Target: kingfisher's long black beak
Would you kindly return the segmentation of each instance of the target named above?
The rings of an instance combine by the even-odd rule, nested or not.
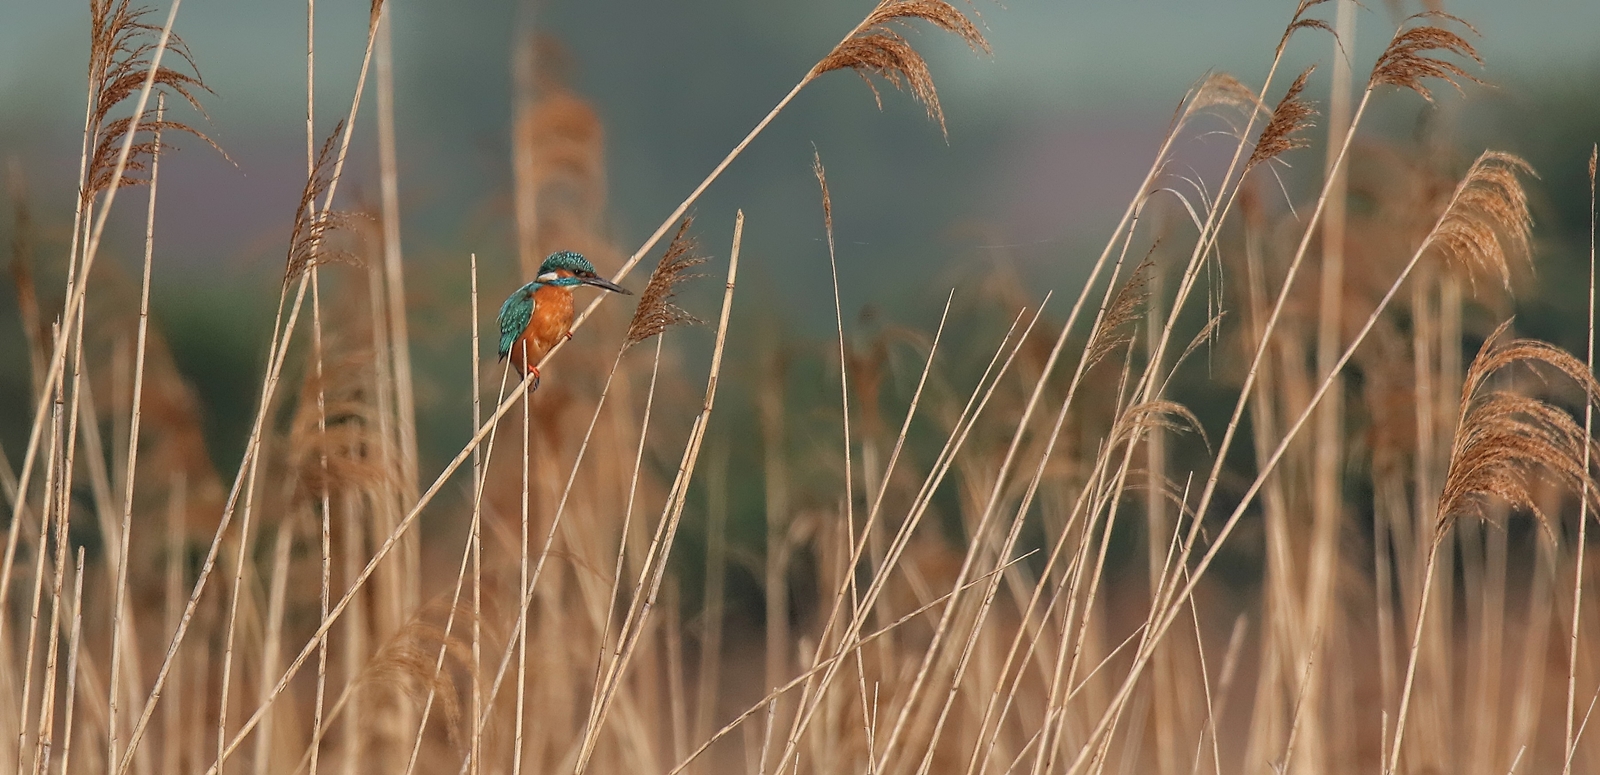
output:
[[[598,276],[586,276],[579,279],[581,283],[624,295],[632,295],[630,291],[610,281]]]

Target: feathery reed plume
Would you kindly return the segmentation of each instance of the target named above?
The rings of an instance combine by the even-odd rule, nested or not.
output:
[[[1146,431],[1157,429],[1179,432],[1193,431],[1209,446],[1209,440],[1199,419],[1191,410],[1179,403],[1163,399],[1156,399],[1128,407],[1110,431],[1108,438],[1112,446],[1134,442]]]
[[[1141,310],[1147,305],[1149,298],[1149,275],[1154,263],[1152,256],[1157,246],[1153,245],[1146,257],[1136,268],[1125,285],[1120,289],[1093,333],[1090,344],[1086,349],[1084,372],[1091,369],[1112,352],[1133,340],[1132,335],[1118,330],[1141,316]]]
[[[324,198],[332,184],[333,169],[331,165],[336,139],[340,137],[345,122],[341,120],[325,140],[319,152],[311,174],[307,178],[296,212],[286,263],[286,269],[283,284],[285,288],[311,267],[333,262],[360,264],[360,258],[348,251],[328,249],[325,239],[330,233],[348,228],[354,219],[350,213],[318,207],[318,200]]]
[[[1450,529],[1463,514],[1472,513],[1486,519],[1485,503],[1495,498],[1532,513],[1547,532],[1551,530],[1546,516],[1538,506],[1532,481],[1550,479],[1573,490],[1593,506],[1596,502],[1595,479],[1587,464],[1597,449],[1587,431],[1566,412],[1544,401],[1507,390],[1484,390],[1490,376],[1513,363],[1526,362],[1553,367],[1581,386],[1590,405],[1600,397],[1600,388],[1584,363],[1552,345],[1534,340],[1518,340],[1497,344],[1510,324],[1509,320],[1499,326],[1482,347],[1464,377],[1461,404],[1444,484],[1439,498],[1418,607],[1387,772],[1397,771],[1418,664],[1420,648],[1437,559]]]
[[[127,0],[91,0],[91,22],[90,72],[94,93],[90,124],[94,131],[94,147],[89,159],[87,182],[81,194],[86,202],[110,187],[124,139],[133,122],[131,117],[110,120],[110,112],[124,100],[139,93],[150,75],[150,59],[158,45],[152,38],[161,34],[162,27],[142,21],[149,8],[130,8]],[[187,47],[178,35],[170,34],[166,48],[183,60],[194,75],[166,67],[156,67],[152,81],[154,90],[175,92],[204,116],[196,91],[211,92],[201,79]],[[147,170],[150,156],[157,150],[158,139],[134,141],[117,185],[136,185],[143,182],[128,173]],[[140,131],[171,130],[190,134],[220,150],[210,138],[187,124],[160,119],[149,109],[137,121]]]
[[[684,220],[642,293],[626,335],[626,348],[664,332],[667,328],[678,325],[697,325],[703,322],[672,302],[678,283],[701,276],[687,273],[689,269],[705,263],[708,259],[697,253],[697,241],[687,233],[694,218],[689,217]]]
[[[1326,3],[1330,0],[1300,0],[1290,24],[1285,30],[1275,51],[1276,56],[1281,56],[1295,32],[1304,29],[1319,29],[1327,32],[1338,39],[1338,35],[1335,29],[1324,20],[1306,17],[1306,13],[1314,7]]]
[[[1596,496],[1594,480],[1584,463],[1586,447],[1592,455],[1595,449],[1581,426],[1566,411],[1544,401],[1507,390],[1491,390],[1486,387],[1491,376],[1514,363],[1544,364],[1561,372],[1584,389],[1590,402],[1600,396],[1600,387],[1581,360],[1546,342],[1524,339],[1501,342],[1510,321],[1501,324],[1481,348],[1468,370],[1463,385],[1461,410],[1436,518],[1436,534],[1443,535],[1462,514],[1475,513],[1483,517],[1485,501],[1495,497],[1547,521],[1546,515],[1538,508],[1532,487],[1536,479],[1551,478],[1593,500]]]
[[[1190,115],[1214,106],[1226,106],[1238,108],[1245,111],[1264,110],[1264,106],[1254,91],[1230,74],[1222,72],[1210,72],[1193,92],[1193,96],[1177,108],[1178,116]]]
[[[1527,260],[1530,256],[1530,235],[1532,223],[1527,196],[1518,178],[1518,173],[1536,175],[1528,163],[1513,155],[1500,152],[1486,152],[1473,164],[1433,236],[1433,241],[1450,259],[1471,269],[1498,274],[1503,285],[1509,290],[1511,278],[1508,253],[1513,253]]]
[[[1313,65],[1306,68],[1293,82],[1273,111],[1270,119],[1262,131],[1252,153],[1245,166],[1246,173],[1259,164],[1270,161],[1291,150],[1310,146],[1310,141],[1300,133],[1313,126],[1310,118],[1318,114],[1308,101],[1300,99],[1310,74],[1316,69]]]
[[[1468,73],[1461,66],[1433,55],[1437,52],[1446,52],[1470,59],[1482,66],[1485,62],[1473,46],[1462,36],[1439,26],[1424,24],[1403,31],[1395,36],[1375,65],[1369,80],[1369,88],[1385,84],[1411,89],[1430,102],[1434,100],[1431,91],[1424,83],[1425,78],[1438,78],[1463,91],[1458,79],[1479,83],[1483,81]],[[1428,11],[1408,17],[1406,24],[1433,19],[1447,20],[1460,24],[1473,34],[1478,34],[1474,27],[1458,17],[1438,11]]]
[[[811,78],[838,69],[849,68],[855,70],[873,91],[875,100],[881,109],[881,95],[867,76],[875,73],[898,89],[908,89],[916,100],[924,104],[929,116],[947,133],[944,117],[930,72],[925,60],[900,33],[899,29],[915,19],[921,19],[961,38],[975,51],[992,52],[989,44],[975,25],[959,10],[944,0],[882,0],[855,31],[837,46],[812,69]]]

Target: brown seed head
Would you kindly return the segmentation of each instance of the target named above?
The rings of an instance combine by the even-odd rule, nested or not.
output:
[[[1508,320],[1485,342],[1465,376],[1457,431],[1452,445],[1449,468],[1437,509],[1436,538],[1441,537],[1460,515],[1475,512],[1482,517],[1484,504],[1494,497],[1531,512],[1548,528],[1545,515],[1537,508],[1531,483],[1538,478],[1552,479],[1592,499],[1597,495],[1593,474],[1585,465],[1585,451],[1594,460],[1600,449],[1569,413],[1544,401],[1515,392],[1487,389],[1490,376],[1519,361],[1554,368],[1578,384],[1591,402],[1600,396],[1600,387],[1580,360],[1552,345],[1533,340],[1500,341],[1509,326]]]
[[[930,117],[945,131],[944,117],[927,63],[900,32],[913,20],[920,19],[961,38],[975,51],[991,52],[989,45],[977,27],[959,10],[944,0],[882,0],[854,32],[813,67],[810,77],[843,68],[854,69],[873,91],[875,99],[881,110],[881,95],[867,76],[875,73],[899,89],[909,89],[915,99],[924,104]]]
[[[1509,289],[1511,278],[1509,253],[1526,259],[1530,256],[1530,236],[1532,224],[1527,197],[1517,174],[1534,174],[1532,168],[1520,158],[1506,153],[1487,151],[1476,160],[1454,192],[1443,214],[1426,240],[1451,260],[1471,270],[1498,274],[1503,286]]]
[[[339,136],[344,124],[341,119],[322,146],[312,172],[308,177],[297,208],[286,263],[285,286],[312,267],[334,262],[361,265],[360,258],[349,251],[330,249],[326,238],[335,232],[347,229],[355,219],[350,213],[332,210],[324,205],[319,207],[318,201],[325,196],[331,185],[335,141]]]
[[[1431,91],[1424,83],[1424,79],[1435,78],[1443,80],[1462,92],[1460,80],[1482,83],[1480,79],[1469,74],[1460,66],[1436,55],[1446,53],[1473,60],[1481,67],[1485,62],[1473,46],[1462,36],[1439,26],[1430,25],[1406,26],[1418,22],[1435,19],[1458,23],[1472,33],[1477,34],[1476,29],[1458,17],[1437,11],[1429,11],[1409,17],[1376,63],[1369,79],[1369,89],[1385,84],[1411,89],[1429,101],[1433,99]]]
[[[1092,368],[1116,349],[1132,341],[1132,336],[1120,330],[1123,326],[1140,318],[1148,302],[1149,273],[1154,264],[1153,256],[1156,246],[1153,245],[1146,257],[1134,271],[1125,285],[1120,289],[1096,327],[1086,352],[1085,370]]]
[[[627,333],[626,346],[631,346],[663,332],[670,327],[678,325],[696,325],[704,322],[672,303],[678,283],[701,275],[686,273],[690,269],[706,262],[707,258],[696,254],[697,242],[686,234],[693,218],[685,218],[675,236],[644,289]]]
[[[150,66],[162,28],[142,21],[149,8],[130,9],[128,0],[91,0],[91,26],[90,75],[94,101],[89,122],[93,138],[83,196],[85,203],[109,187],[131,118],[111,119],[110,114],[119,103],[141,92],[150,72]],[[156,68],[151,88],[157,92],[177,94],[204,115],[195,93],[211,91],[201,80],[189,50],[176,33],[168,35],[167,50],[187,65],[192,74],[166,67]],[[150,156],[167,146],[152,139],[134,140],[119,185],[135,185],[145,182],[130,173],[147,171]],[[149,132],[165,130],[191,134],[221,151],[209,137],[183,122],[158,120],[152,109],[140,117],[139,130]]]
[[[1216,106],[1223,106],[1237,108],[1247,113],[1251,110],[1259,108],[1265,110],[1258,97],[1250,88],[1228,73],[1222,72],[1212,72],[1207,75],[1199,87],[1193,91],[1194,95],[1185,108],[1185,112],[1190,114]]]
[[[1269,161],[1291,150],[1309,146],[1311,142],[1300,133],[1313,126],[1310,118],[1318,114],[1310,104],[1301,98],[1309,76],[1316,69],[1314,65],[1307,68],[1297,77],[1273,111],[1271,118],[1263,129],[1252,154],[1246,165],[1247,171],[1257,165]]]
[[[1314,7],[1330,0],[1300,0],[1295,13],[1289,25],[1285,30],[1276,49],[1275,56],[1281,56],[1293,35],[1298,31],[1304,29],[1317,29],[1325,31],[1334,36],[1338,42],[1338,35],[1334,28],[1325,21],[1314,18],[1307,18],[1306,14]]]

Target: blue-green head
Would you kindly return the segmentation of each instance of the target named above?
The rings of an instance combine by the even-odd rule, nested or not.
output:
[[[547,257],[541,265],[535,282],[560,287],[572,287],[582,284],[590,285],[614,292],[626,294],[630,292],[598,275],[591,262],[579,253],[569,251],[555,252]]]

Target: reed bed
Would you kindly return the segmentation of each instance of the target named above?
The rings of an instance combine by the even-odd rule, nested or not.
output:
[[[1039,295],[1002,276],[953,286],[931,331],[848,314],[837,294],[863,246],[836,243],[824,149],[812,151],[837,336],[817,345],[734,324],[745,217],[729,235],[702,232],[685,213],[804,87],[838,70],[855,71],[881,100],[906,91],[942,130],[945,113],[914,30],[949,33],[982,55],[990,48],[970,12],[942,0],[880,0],[630,254],[607,234],[602,122],[543,61],[549,41],[523,42],[513,130],[517,256],[495,259],[527,279],[550,250],[579,249],[619,283],[657,257],[634,310],[597,298],[574,321],[585,350],[556,346],[540,386],[480,354],[480,256],[420,266],[402,251],[388,7],[374,1],[351,107],[333,122],[315,116],[315,2],[307,2],[306,180],[287,245],[271,344],[238,470],[216,471],[206,451],[198,402],[149,315],[160,238],[159,163],[175,134],[204,135],[169,115],[209,94],[177,34],[177,1],[160,24],[122,0],[95,0],[79,195],[65,261],[31,255],[26,192],[17,186],[13,271],[34,394],[26,449],[0,458],[8,520],[0,579],[0,760],[22,773],[613,772],[881,773],[1584,772],[1600,766],[1591,717],[1600,680],[1600,622],[1587,521],[1600,505],[1594,474],[1594,246],[1590,244],[1588,343],[1584,358],[1514,334],[1509,297],[1539,263],[1525,162],[1509,154],[1366,137],[1373,100],[1442,99],[1477,80],[1476,33],[1465,20],[1432,10],[1401,20],[1364,80],[1345,54],[1357,30],[1353,3],[1304,0],[1265,46],[1261,87],[1213,72],[1186,94],[1083,286]],[[467,285],[472,332],[457,377],[472,386],[472,418],[437,471],[419,447],[406,289],[410,282]],[[143,272],[137,288],[95,263],[118,190],[138,186],[147,193]],[[337,206],[347,158],[361,122],[377,124],[381,210],[363,215]],[[1317,46],[1338,61],[1326,101],[1306,70],[1290,78],[1279,66],[1294,46]],[[1191,177],[1182,153],[1221,125],[1232,155],[1217,178]],[[1320,153],[1322,169],[1277,181],[1286,163]],[[376,120],[359,112],[375,58]],[[735,523],[761,528],[754,544],[735,537]]]

